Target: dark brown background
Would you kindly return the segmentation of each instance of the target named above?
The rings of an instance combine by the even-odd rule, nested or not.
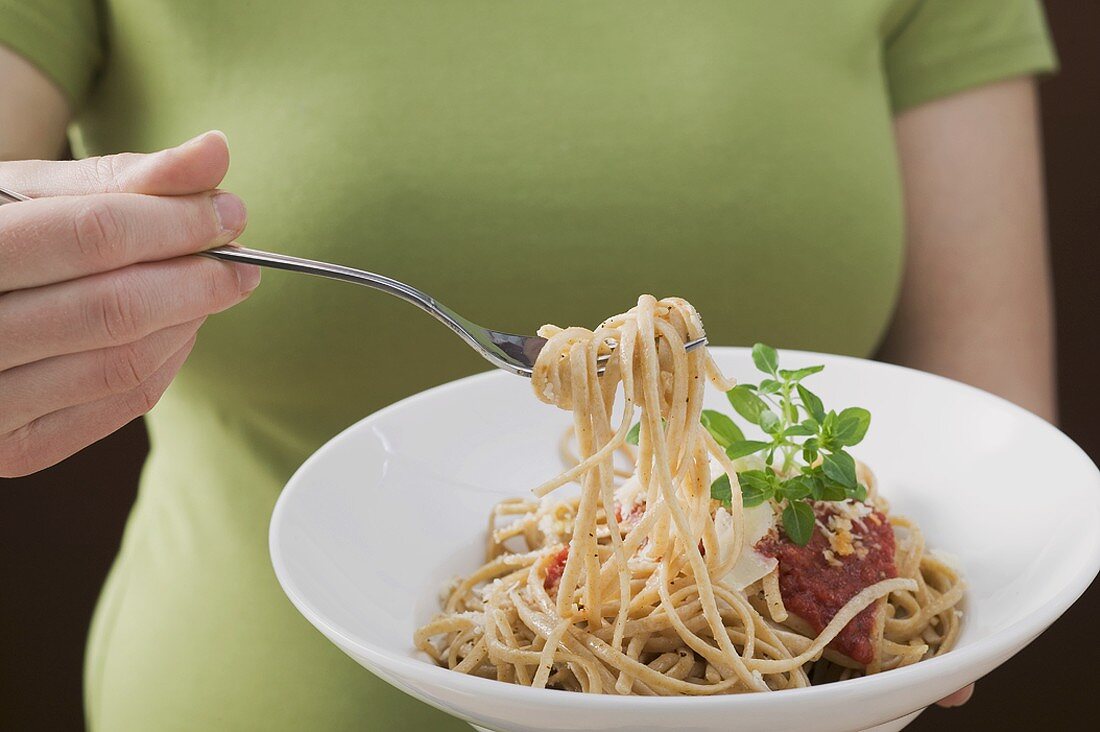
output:
[[[24,479],[0,482],[0,730],[76,730],[82,726],[81,671],[84,637],[98,590],[115,552],[134,491],[146,444],[143,425],[136,423],[52,469]],[[1100,462],[1100,397],[1096,365],[1100,357],[1100,281],[1100,146],[1097,142],[1100,109],[1100,2],[1048,1],[1048,12],[1063,64],[1061,75],[1046,81],[1042,87],[1053,263],[1057,298],[1061,422],[1064,430]],[[971,703],[959,710],[930,710],[908,729],[1087,729],[1100,723],[1095,677],[1098,668],[1092,656],[1100,645],[1100,586],[1099,582],[1052,628],[1012,662],[984,679]]]

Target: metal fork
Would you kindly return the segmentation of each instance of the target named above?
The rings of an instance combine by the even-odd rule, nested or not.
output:
[[[536,336],[507,333],[486,328],[470,321],[421,290],[391,278],[355,268],[243,247],[228,245],[205,250],[201,255],[217,259],[239,262],[312,275],[361,285],[390,294],[414,305],[439,320],[493,365],[510,373],[530,378],[538,354],[546,343],[546,339]],[[0,205],[30,200],[27,196],[0,187]],[[705,336],[687,343],[685,348],[692,350],[707,343]]]

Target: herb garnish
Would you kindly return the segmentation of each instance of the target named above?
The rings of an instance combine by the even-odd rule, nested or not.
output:
[[[767,376],[757,385],[742,383],[727,392],[727,397],[737,414],[758,427],[768,436],[768,440],[749,440],[729,416],[713,410],[703,410],[700,421],[732,461],[762,452],[765,468],[737,472],[744,506],[752,507],[770,500],[782,506],[782,522],[787,535],[794,543],[805,546],[810,540],[815,522],[812,501],[866,500],[868,488],[857,481],[854,458],[844,450],[862,441],[870,424],[870,413],[861,407],[849,407],[838,413],[832,410],[826,412],[821,399],[800,383],[803,379],[824,370],[821,365],[792,370],[780,369],[777,350],[759,342],[752,349],[753,364]],[[732,506],[732,490],[728,475],[722,474],[711,484],[711,497],[728,507]],[[638,445],[640,423],[633,426],[625,438],[628,443]]]
[[[823,370],[824,366],[812,366],[795,370],[780,369],[776,349],[758,342],[751,352],[756,368],[768,376],[757,385],[741,384],[726,393],[731,405],[742,418],[759,427],[770,439],[764,440],[730,439],[741,431],[727,418],[734,430],[725,425],[715,430],[713,416],[704,415],[703,423],[732,460],[763,452],[765,468],[738,471],[744,505],[751,508],[771,499],[782,505],[782,522],[788,537],[797,545],[805,545],[811,538],[815,521],[812,501],[866,500],[867,488],[857,481],[854,458],[844,449],[862,442],[870,423],[870,413],[861,407],[849,407],[840,412],[826,411],[820,398],[801,383],[803,379]],[[711,497],[730,506],[732,497],[727,476],[722,475],[711,486]]]

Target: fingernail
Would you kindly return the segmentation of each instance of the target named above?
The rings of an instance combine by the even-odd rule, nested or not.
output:
[[[243,202],[240,198],[232,194],[221,192],[214,195],[213,200],[213,205],[219,224],[221,233],[231,238],[236,236],[243,230],[247,217],[247,211]]]
[[[257,288],[260,282],[261,278],[260,268],[257,266],[238,263],[232,263],[238,279],[239,287],[242,294],[246,294],[251,292]]]
[[[208,137],[212,135],[220,136],[223,140],[227,140],[224,133],[218,130],[209,130],[198,135],[177,146],[180,149],[196,146]]]
[[[200,134],[178,145],[177,148],[180,149],[188,148],[199,144],[211,132],[207,131]]]

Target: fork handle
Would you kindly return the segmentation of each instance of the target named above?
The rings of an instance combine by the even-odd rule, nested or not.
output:
[[[203,251],[201,255],[217,259],[244,263],[307,274],[364,285],[397,296],[425,309],[429,309],[438,306],[434,299],[417,289],[399,281],[374,273],[345,266],[244,247],[227,245]]]
[[[385,276],[359,269],[325,262],[238,246],[226,245],[199,252],[201,256],[222,260],[256,265],[353,283],[390,294],[412,304],[431,315],[464,338],[468,337],[462,330],[471,324],[452,310],[419,289]]]

